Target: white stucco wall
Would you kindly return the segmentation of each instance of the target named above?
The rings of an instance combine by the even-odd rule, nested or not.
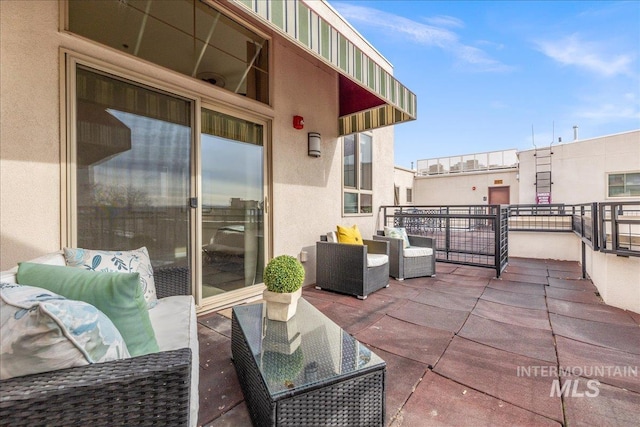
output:
[[[306,272],[306,283],[315,283],[315,243],[321,235],[335,229],[338,224],[349,226],[357,224],[365,239],[375,233],[375,215],[380,205],[393,204],[393,127],[384,128],[373,131],[373,191],[374,215],[342,217],[342,146],[337,134],[338,92],[336,76],[316,60],[300,56],[298,51],[282,43],[276,43],[273,50],[278,62],[274,77],[274,107],[283,114],[276,114],[274,122],[273,149],[273,243],[274,255],[285,254],[297,256],[302,251],[307,252],[308,260],[304,265]],[[322,153],[320,158],[307,157],[307,134],[310,130],[322,134]],[[296,130],[290,125],[293,114],[304,116],[304,130]]]
[[[1,1],[0,6],[0,190],[1,197],[0,210],[0,261],[3,269],[18,262],[60,248],[60,154],[58,45],[59,40],[52,36],[58,25],[58,3],[49,1]]]
[[[1,193],[0,228],[0,270],[8,269],[17,263],[57,250],[64,245],[64,216],[61,206],[66,197],[63,182],[65,167],[60,161],[65,136],[61,134],[61,106],[64,95],[61,84],[62,50],[99,61],[139,80],[178,93],[190,94],[226,108],[234,108],[272,121],[271,188],[272,247],[274,255],[283,254],[299,255],[304,249],[308,254],[306,284],[315,282],[315,243],[320,236],[336,226],[357,224],[365,237],[374,234],[378,205],[393,204],[393,127],[373,131],[374,163],[374,215],[342,217],[342,150],[338,135],[338,74],[313,57],[275,35],[272,41],[272,106],[267,106],[90,42],[58,30],[59,3],[54,1],[2,0],[0,4],[0,108],[0,185]],[[322,156],[318,158],[307,157],[307,134],[310,130],[322,134]],[[305,118],[305,130],[294,130],[291,123],[294,114]]]
[[[451,174],[427,176],[416,176],[414,184],[414,205],[477,205],[488,204],[489,187],[498,187],[509,186],[510,203],[514,204],[518,203],[520,184],[518,180],[518,172],[514,169],[509,170]],[[501,179],[503,183],[495,183]]]
[[[587,249],[586,264],[586,270],[594,283],[597,287],[600,294],[606,303],[624,309],[640,313],[640,257],[632,257],[626,258],[600,252],[593,252]]]
[[[394,185],[399,188],[399,198],[398,205],[415,205],[415,198],[414,181],[415,171],[408,169],[396,166],[394,169]],[[410,203],[407,199],[407,189],[411,189],[413,198]]]
[[[607,173],[618,172],[640,172],[640,130],[552,146],[552,203],[577,204],[581,203],[623,200],[632,200],[621,198],[607,198]],[[519,152],[520,172],[520,204],[534,204],[536,200],[535,178],[536,170],[534,153],[535,149]]]

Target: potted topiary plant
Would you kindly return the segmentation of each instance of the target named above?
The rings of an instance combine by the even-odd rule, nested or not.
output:
[[[305,274],[303,266],[295,257],[287,255],[281,255],[270,260],[265,269],[263,279],[267,289],[263,293],[263,298],[266,302],[267,306],[267,318],[271,320],[283,321],[287,321],[295,314],[297,307],[297,302],[301,295],[301,289]]]
[[[296,386],[296,379],[304,367],[304,356],[301,348],[297,348],[292,354],[284,354],[280,352],[272,351],[265,351],[262,356],[263,367],[265,376],[267,381],[280,387],[285,387],[290,388]]]

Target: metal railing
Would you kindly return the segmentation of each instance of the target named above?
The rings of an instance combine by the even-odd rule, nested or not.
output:
[[[640,256],[640,202],[607,202],[599,203],[594,202],[589,203],[570,205],[559,204],[549,205],[509,205],[509,231],[558,232],[573,232],[581,238],[582,242],[593,250],[625,256]]]
[[[509,229],[513,231],[538,231],[561,232],[572,231],[572,210],[567,210],[565,204],[534,205],[527,204],[522,204],[518,205],[509,205]]]
[[[640,256],[640,202],[609,202],[609,203],[599,203],[598,216],[600,251],[608,253],[613,253],[622,256]]]
[[[589,246],[592,250],[597,251],[599,250],[598,236],[598,204],[594,202],[591,203],[575,205],[571,205],[572,230],[576,235],[580,237],[583,243]]]
[[[571,205],[558,204],[548,205],[502,205],[426,206],[380,206],[381,226],[405,228],[409,234],[414,234],[435,238],[436,261],[493,268],[498,278],[508,263],[508,231],[575,233],[581,239],[583,275],[586,275],[586,246],[592,250],[616,254],[620,256],[640,256],[640,202],[626,202],[598,203],[597,202]]]
[[[510,169],[517,169],[519,162],[516,148],[507,150],[497,151],[454,156],[438,158],[423,159],[417,161],[417,165],[418,175],[424,176],[471,172],[491,170]]]
[[[411,234],[432,237],[435,242],[436,261],[493,268],[498,278],[508,263],[508,207],[498,205],[471,205],[467,206],[382,206],[380,210],[382,217],[382,225],[390,227],[403,227]]]

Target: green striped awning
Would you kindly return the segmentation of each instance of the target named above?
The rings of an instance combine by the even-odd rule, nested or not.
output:
[[[251,13],[274,29],[335,69],[340,73],[340,104],[339,133],[343,135],[417,119],[417,96],[409,90],[347,38],[300,0],[228,0],[248,9]]]

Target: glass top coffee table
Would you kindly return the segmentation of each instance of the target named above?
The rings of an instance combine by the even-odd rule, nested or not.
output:
[[[252,421],[257,426],[275,425],[280,426],[379,426],[384,425],[386,364],[383,360],[356,340],[309,303],[301,297],[295,316],[286,323],[265,319],[266,308],[264,303],[237,306],[232,309],[232,356]]]

